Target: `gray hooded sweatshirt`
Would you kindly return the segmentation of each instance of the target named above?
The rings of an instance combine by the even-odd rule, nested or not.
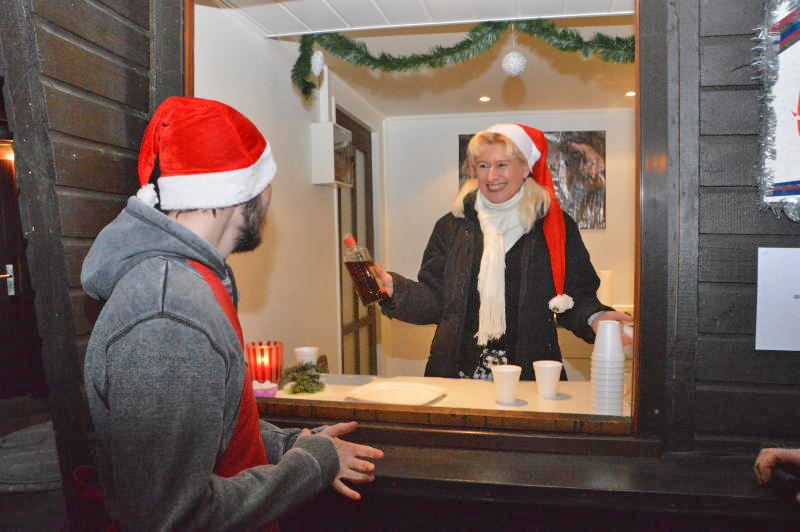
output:
[[[85,385],[97,438],[96,460],[109,514],[124,530],[258,530],[330,485],[339,469],[338,457],[331,439],[313,435],[298,436],[299,429],[282,430],[261,420],[261,429],[270,465],[249,468],[229,479],[213,474],[215,464],[225,451],[237,422],[245,371],[244,357],[236,334],[204,278],[185,260],[191,259],[207,265],[222,281],[235,303],[237,296],[233,274],[221,256],[209,243],[179,223],[132,197],[120,215],[100,232],[84,262],[81,277],[84,290],[92,297],[106,301],[90,338],[85,361]]]

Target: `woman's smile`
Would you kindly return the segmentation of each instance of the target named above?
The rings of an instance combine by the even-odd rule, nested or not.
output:
[[[514,157],[507,156],[505,144],[487,144],[476,160],[477,175],[479,187],[484,197],[493,203],[504,203],[518,192],[525,178],[529,172],[526,162]]]

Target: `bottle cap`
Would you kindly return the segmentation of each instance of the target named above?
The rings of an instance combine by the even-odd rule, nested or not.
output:
[[[345,246],[349,248],[355,246],[356,244],[355,238],[351,236],[349,236],[345,238],[343,242]]]

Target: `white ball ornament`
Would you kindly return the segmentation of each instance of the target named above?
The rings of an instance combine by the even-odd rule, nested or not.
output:
[[[314,76],[319,76],[322,72],[323,68],[325,64],[325,58],[323,53],[321,50],[317,50],[312,54],[311,61],[311,71]]]
[[[525,71],[527,64],[526,58],[518,51],[512,51],[505,55],[502,61],[502,68],[509,76],[516,76]]]

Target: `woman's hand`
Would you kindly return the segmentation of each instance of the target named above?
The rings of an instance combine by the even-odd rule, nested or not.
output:
[[[317,434],[325,437],[329,437],[333,440],[339,459],[339,470],[332,484],[333,488],[341,494],[353,500],[360,500],[360,494],[345,484],[343,480],[355,483],[366,483],[374,481],[374,473],[375,465],[371,462],[361,458],[379,459],[383,457],[383,451],[366,445],[356,444],[340,439],[339,436],[352,432],[357,428],[357,422],[353,421],[346,423],[340,423],[326,427]]]
[[[389,297],[392,297],[393,293],[393,278],[383,267],[376,263],[373,263],[374,270],[378,275]]]
[[[616,311],[606,311],[602,313],[592,322],[591,326],[596,335],[600,321],[607,320],[619,321],[623,327],[621,335],[623,345],[631,345],[633,342],[633,336],[625,333],[625,325],[631,326],[633,322],[633,317],[625,313]]]

